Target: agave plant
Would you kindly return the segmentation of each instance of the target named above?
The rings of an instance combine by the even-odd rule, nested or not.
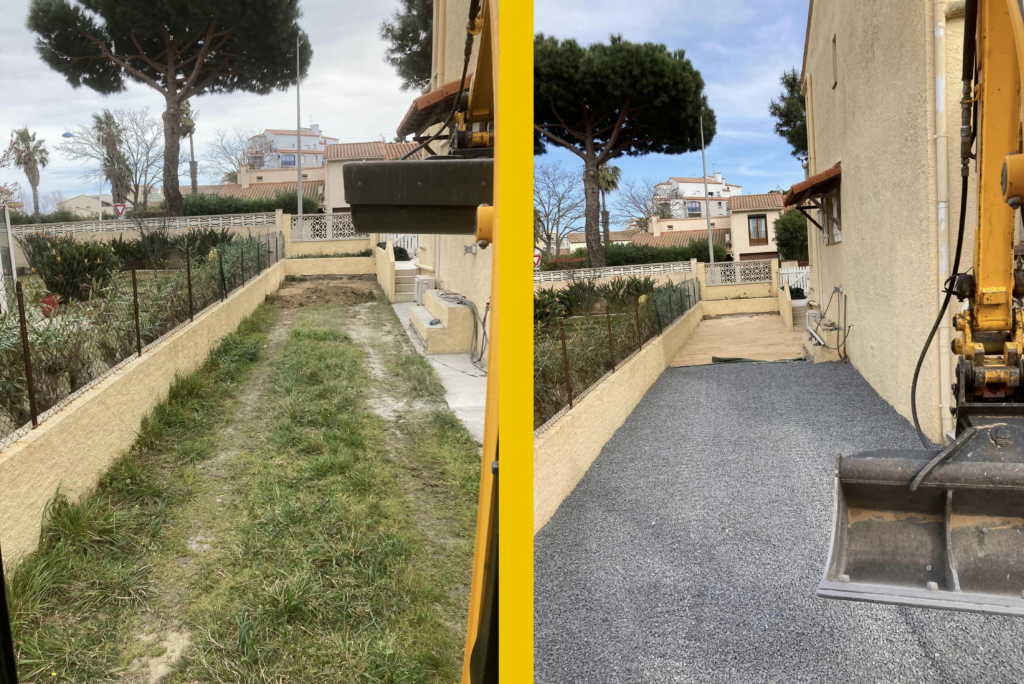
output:
[[[592,280],[574,281],[568,286],[558,291],[557,298],[569,315],[589,317],[593,312],[597,304],[601,299],[601,295],[597,286]]]
[[[558,299],[557,294],[553,288],[545,288],[535,292],[534,303],[534,325],[535,329],[543,327],[548,325],[565,315],[565,308]]]

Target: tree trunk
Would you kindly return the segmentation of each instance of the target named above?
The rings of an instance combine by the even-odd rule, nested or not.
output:
[[[192,194],[198,194],[197,169],[197,164],[195,160],[193,138],[191,134],[189,135],[190,149],[190,177]]]
[[[586,159],[583,180],[586,204],[585,211],[585,233],[587,248],[591,268],[601,268],[605,266],[605,256],[600,233],[599,221],[600,201],[599,170],[595,159]]]
[[[183,202],[178,179],[178,165],[180,149],[180,106],[172,96],[166,100],[167,108],[162,115],[164,127],[165,144],[164,151],[163,185],[165,208],[167,216],[175,217],[183,215]]]
[[[602,189],[601,194],[602,205],[601,218],[603,230],[604,244],[607,245],[610,243],[610,216],[606,206],[606,193]]]
[[[33,199],[33,210],[35,223],[39,224],[41,221],[39,206],[38,185],[38,181],[31,184]]]

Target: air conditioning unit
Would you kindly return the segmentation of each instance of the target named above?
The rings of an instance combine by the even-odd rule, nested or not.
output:
[[[430,276],[418,275],[414,277],[414,300],[417,305],[422,306],[424,305],[425,292],[432,289],[435,289],[435,279]]]

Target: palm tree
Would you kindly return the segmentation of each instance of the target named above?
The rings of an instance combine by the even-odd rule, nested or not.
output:
[[[93,114],[93,129],[99,141],[101,158],[102,172],[111,185],[112,203],[123,203],[128,196],[131,184],[130,171],[122,151],[124,130],[110,110],[104,110],[102,114]]]
[[[36,224],[41,222],[39,207],[38,186],[40,179],[39,169],[47,167],[49,160],[48,152],[43,140],[36,140],[36,135],[28,131],[27,126],[15,131],[13,145],[15,166],[24,171],[32,189],[33,199],[33,209]]]
[[[602,204],[602,208],[601,213],[604,237],[604,241],[606,245],[610,242],[610,216],[606,206],[606,193],[617,191],[621,173],[621,168],[614,166],[605,165],[599,168],[599,188],[601,192]]]

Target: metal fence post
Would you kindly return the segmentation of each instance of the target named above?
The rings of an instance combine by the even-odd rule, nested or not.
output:
[[[639,315],[638,316],[639,296],[634,302],[634,306],[636,329],[638,337],[638,351],[642,349],[642,344],[643,340],[640,328]]]
[[[610,316],[610,309],[606,304],[606,319],[608,332],[609,348],[610,357],[612,365],[612,372],[614,372],[616,367],[612,334],[612,330]]]
[[[29,345],[27,330],[27,323],[24,302],[22,283],[19,281],[16,285],[16,297],[19,314],[19,320],[28,395],[33,428],[38,427],[38,417],[34,389],[34,381],[31,362],[31,355]]]
[[[133,263],[131,272],[132,278],[134,313],[134,317],[137,345],[137,350],[140,357],[142,353],[141,332],[140,328],[139,305],[136,272],[135,264]]]
[[[218,258],[222,301],[227,298],[226,297],[227,292],[225,274],[222,255],[223,255],[223,249],[219,247],[217,248]]]
[[[16,663],[14,653],[13,642],[7,605],[2,555],[0,553],[0,684],[18,684]]]
[[[670,325],[675,319],[674,306],[673,299],[671,295],[671,290],[668,294],[668,299],[670,306]]]
[[[190,321],[194,321],[194,314],[193,293],[190,260],[189,249],[186,248],[186,270],[188,290],[188,300]]]
[[[244,286],[245,280],[245,263],[244,256],[245,242],[244,240],[240,246],[241,264],[240,262],[241,278],[241,285]]]
[[[662,323],[660,319],[660,310],[658,302],[656,297],[653,292],[651,296],[656,316],[656,320],[658,327],[659,335],[663,332],[663,328]]]
[[[564,367],[566,379],[569,403],[569,407],[573,408],[573,395],[571,377],[567,353],[567,349],[565,333],[564,322],[559,321],[562,346]]]
[[[256,269],[255,273],[256,275],[260,274],[262,270],[261,265],[261,246],[258,241],[254,241],[254,245],[256,249]]]

